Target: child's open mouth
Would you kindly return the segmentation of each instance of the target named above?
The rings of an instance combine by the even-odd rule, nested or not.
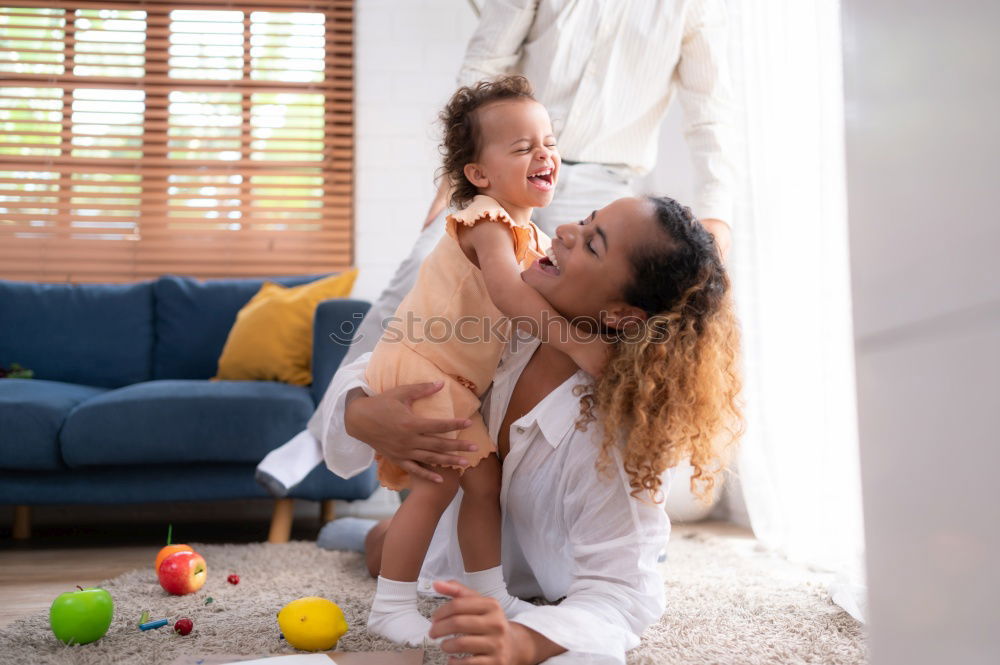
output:
[[[542,191],[549,191],[554,187],[553,178],[553,168],[544,168],[528,176],[528,180],[538,189]]]

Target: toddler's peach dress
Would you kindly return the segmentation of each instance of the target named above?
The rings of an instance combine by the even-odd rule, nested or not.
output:
[[[458,224],[471,226],[484,221],[503,223],[511,230],[517,263],[524,269],[543,256],[551,240],[530,221],[527,226],[519,226],[494,198],[478,194],[466,208],[446,218],[446,234],[422,263],[415,285],[401,303],[374,350],[366,371],[366,381],[375,392],[380,393],[400,385],[437,381],[444,381],[442,389],[430,396],[413,402],[412,409],[419,416],[431,418],[469,418],[473,424],[465,430],[441,435],[475,442],[478,451],[460,453],[472,467],[496,449],[479,411],[481,397],[491,383],[505,344],[510,337],[510,324],[491,301],[481,270],[468,259],[458,242]],[[384,486],[397,490],[410,486],[409,473],[377,454],[378,477]]]

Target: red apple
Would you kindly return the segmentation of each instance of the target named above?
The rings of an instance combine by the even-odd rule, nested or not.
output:
[[[181,551],[194,551],[189,545],[183,544],[174,544],[172,545],[168,545],[162,548],[157,554],[154,565],[154,571],[158,570],[161,562],[171,554]]]
[[[157,571],[158,580],[162,588],[173,595],[183,595],[198,591],[204,584],[207,578],[207,565],[203,557],[194,551],[182,551],[173,553],[165,558],[160,565]]]

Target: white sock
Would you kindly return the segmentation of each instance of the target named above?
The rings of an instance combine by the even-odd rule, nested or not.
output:
[[[417,582],[404,582],[391,580],[378,576],[376,592],[368,620],[367,626],[370,631],[397,643],[412,646],[422,646],[431,626],[430,621],[419,613],[417,606]]]
[[[521,612],[534,607],[533,605],[509,594],[504,580],[501,565],[490,569],[470,573],[466,572],[466,585],[484,596],[492,597],[498,601],[507,617],[512,618]]]
[[[371,529],[377,525],[377,520],[350,517],[343,517],[329,522],[322,527],[317,537],[317,545],[323,549],[348,550],[360,552],[364,552],[366,538]]]

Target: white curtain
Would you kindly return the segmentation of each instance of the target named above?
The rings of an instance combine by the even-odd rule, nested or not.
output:
[[[829,0],[728,0],[732,33],[732,71],[742,137],[736,159],[742,181],[734,227],[734,247],[731,265],[744,333],[748,428],[742,444],[739,472],[752,528],[760,541],[792,559],[840,574],[831,591],[835,601],[861,620],[864,614],[863,535],[855,407],[847,232],[839,1]]]

